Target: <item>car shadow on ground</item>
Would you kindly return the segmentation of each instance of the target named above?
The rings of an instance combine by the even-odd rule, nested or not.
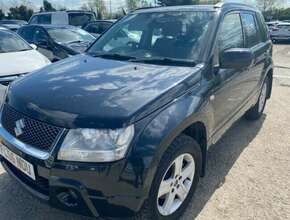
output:
[[[227,175],[243,151],[256,136],[262,127],[266,117],[264,114],[258,121],[251,122],[244,119],[241,119],[233,125],[219,142],[210,148],[208,155],[206,175],[199,183],[197,190],[191,203],[186,212],[186,215],[184,215],[183,220],[191,220],[197,217],[216,190],[223,185],[226,180]]]
[[[208,155],[208,159],[206,176],[201,179],[194,197],[183,218],[192,220],[199,215],[203,208],[217,189],[222,186],[228,173],[244,150],[256,136],[260,130],[266,117],[264,114],[261,119],[255,122],[251,122],[241,119],[232,127],[218,143],[210,148]],[[41,203],[25,191],[22,188],[18,183],[10,178],[7,173],[2,173],[0,176],[0,207],[1,219],[15,219],[13,220],[28,219],[32,220],[35,219],[52,220],[56,219],[69,220],[87,220],[92,218],[83,217],[68,213],[63,212],[49,207],[46,205]]]

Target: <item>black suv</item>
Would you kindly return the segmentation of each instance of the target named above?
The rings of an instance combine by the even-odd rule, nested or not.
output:
[[[238,4],[227,3],[214,6],[197,6],[165,7],[137,10],[120,20],[94,43],[85,54],[66,59],[13,82],[7,91],[5,101],[2,107],[0,131],[3,145],[1,149],[2,163],[6,170],[31,192],[54,207],[85,215],[95,216],[124,217],[133,216],[137,219],[178,219],[184,211],[193,195],[200,177],[205,174],[208,148],[219,140],[228,128],[243,115],[250,120],[259,119],[271,94],[273,69],[272,60],[272,45],[261,13],[249,6]]]

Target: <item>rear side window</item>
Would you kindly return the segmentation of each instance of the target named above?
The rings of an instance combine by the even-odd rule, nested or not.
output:
[[[33,40],[33,29],[35,28],[31,27],[24,27],[22,28],[18,31],[18,33],[19,35],[28,42],[30,42],[30,44]]]
[[[258,31],[257,24],[255,20],[255,16],[252,14],[243,13],[241,16],[242,16],[242,20],[245,33],[246,45],[247,48],[249,48],[253,47],[261,42],[261,37]]]
[[[228,49],[235,48],[244,48],[244,43],[242,26],[240,16],[240,14],[236,13],[232,14],[226,15],[221,26],[221,28],[219,34],[218,42],[219,48],[219,52],[222,52]]]
[[[259,26],[259,27],[261,34],[261,38],[263,42],[265,42],[269,39],[268,28],[265,22],[264,18],[262,14],[258,13],[257,15],[257,19]]]
[[[69,23],[70,25],[82,27],[83,26],[89,22],[94,21],[94,15],[90,13],[69,13]]]

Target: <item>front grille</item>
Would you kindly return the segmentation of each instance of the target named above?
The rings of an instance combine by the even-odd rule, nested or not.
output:
[[[57,138],[63,130],[63,128],[58,127],[42,122],[30,118],[18,112],[11,107],[6,104],[3,106],[2,117],[2,124],[5,129],[12,135],[22,142],[41,150],[50,151]],[[21,134],[16,135],[16,122],[19,122],[19,119],[23,121],[21,128],[20,127]]]

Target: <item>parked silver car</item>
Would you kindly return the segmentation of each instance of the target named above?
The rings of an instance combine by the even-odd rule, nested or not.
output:
[[[271,39],[275,42],[275,41],[284,40],[290,40],[290,23],[280,22],[280,23],[275,26],[277,27],[272,28],[272,30],[270,32]]]

